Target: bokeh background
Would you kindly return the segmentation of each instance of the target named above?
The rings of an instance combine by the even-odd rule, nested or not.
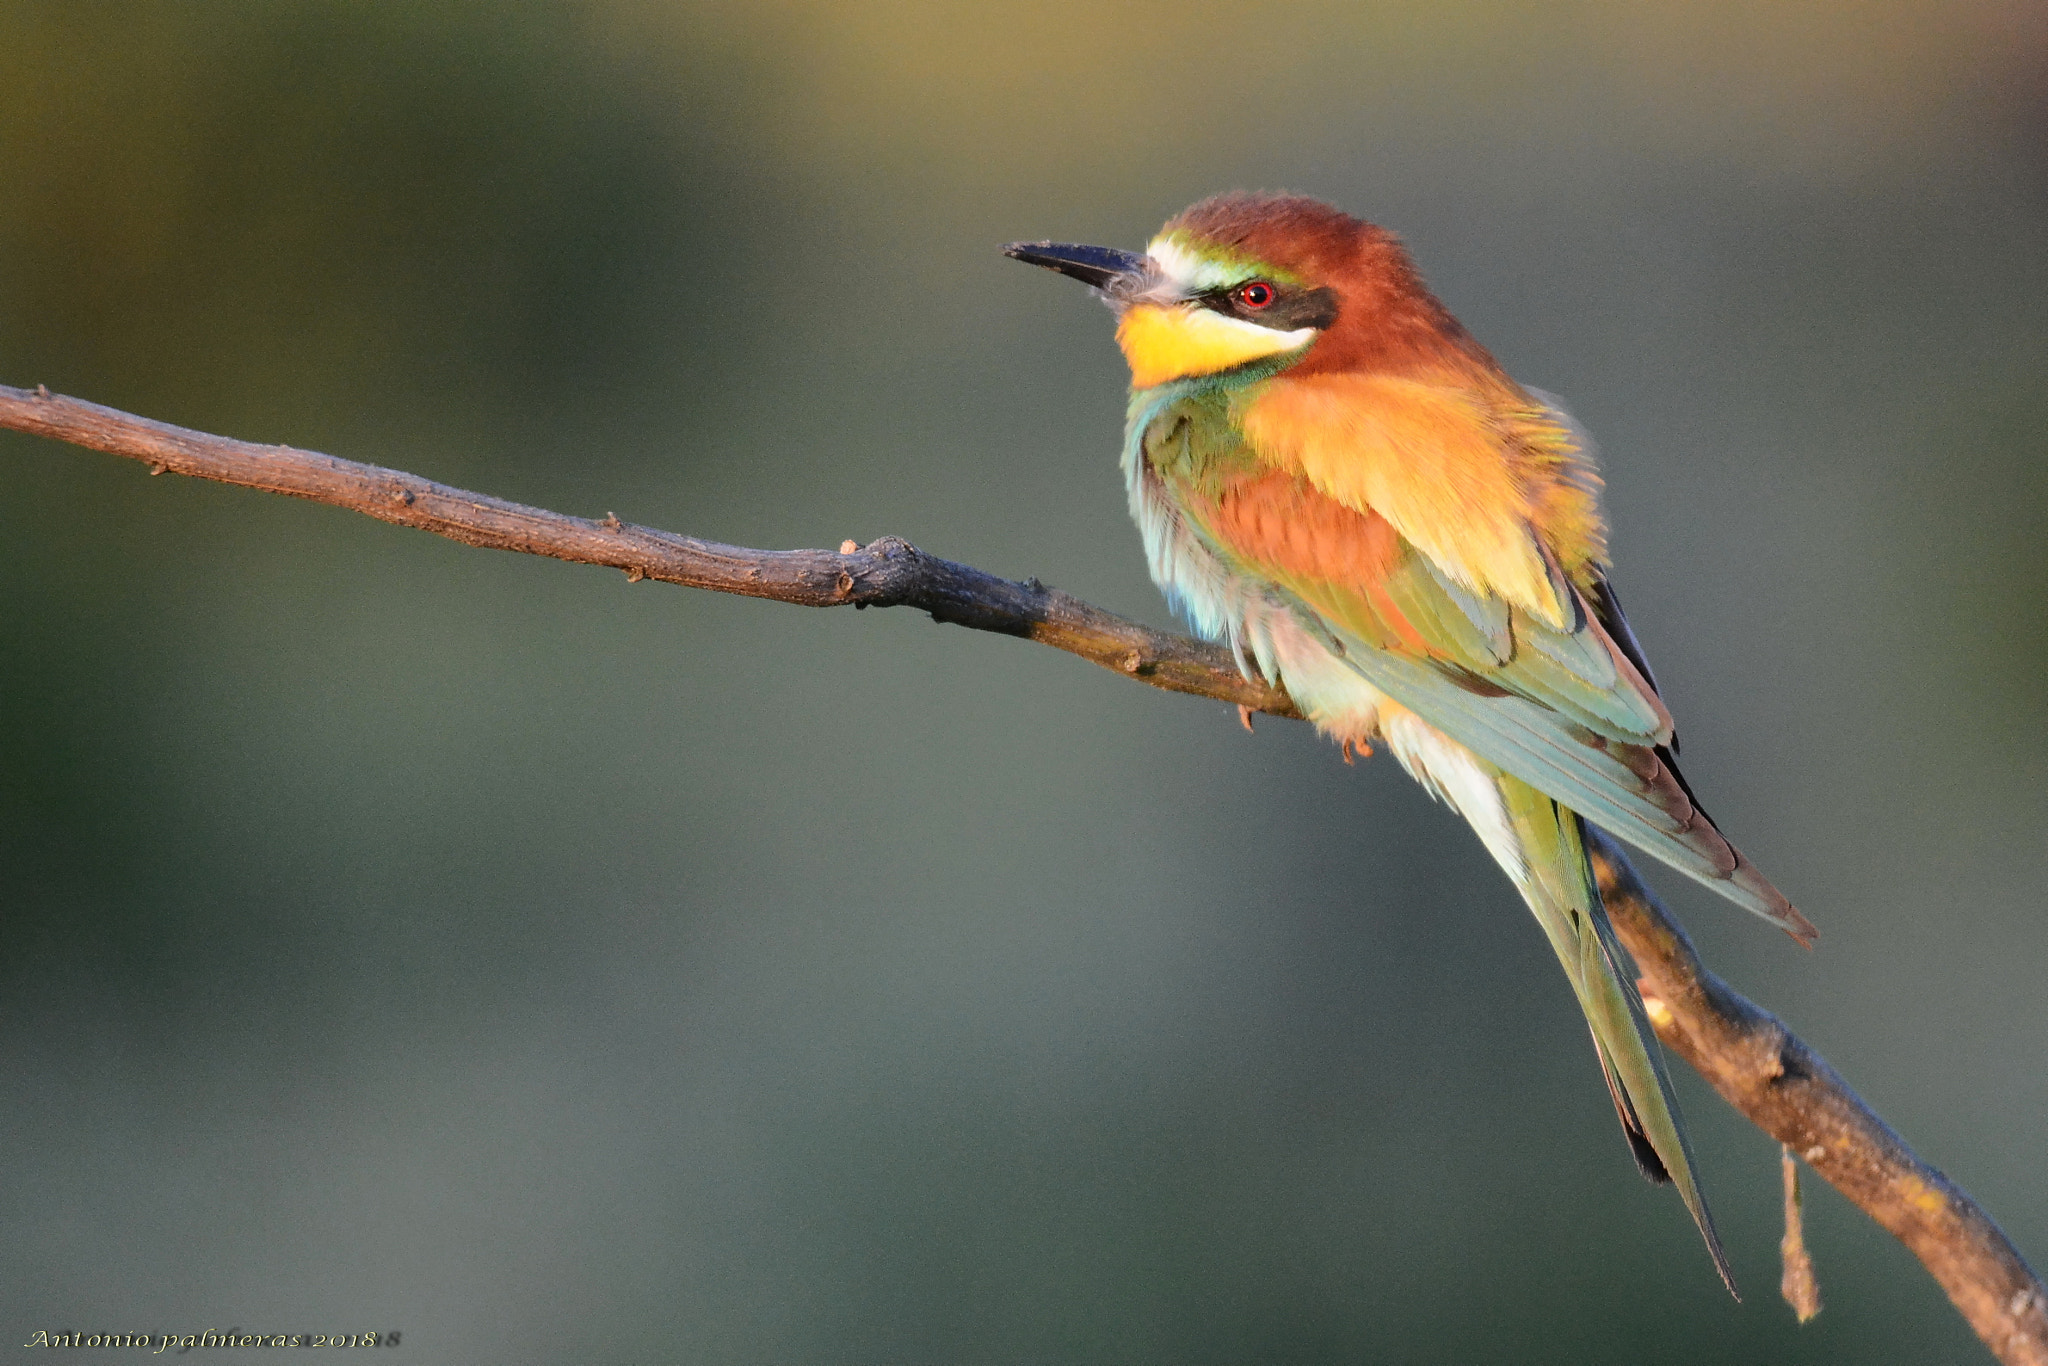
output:
[[[889,613],[804,612],[498,553],[0,432],[0,1332],[400,1332],[413,1362],[1978,1362],[1984,1355],[1914,1261],[1825,1187],[1809,1183],[1810,1231],[1828,1310],[1802,1330],[1776,1300],[1777,1152],[1686,1073],[1679,1085],[1748,1304],[1726,1298],[1676,1200],[1633,1174],[1572,1002],[1532,923],[1466,831],[1381,757],[1350,770],[1301,728],[1139,688],[1054,652]],[[1398,229],[1444,298],[1524,381],[1567,395],[1603,444],[1625,598],[1684,725],[1688,771],[1725,827],[1824,928],[1812,955],[1674,877],[1656,874],[1718,968],[1801,1030],[1929,1158],[1974,1191],[2037,1263],[2048,1256],[2047,740],[2048,22],[2027,0],[1326,4],[490,3],[0,1],[0,375],[232,436],[315,447],[546,506],[778,548],[890,534],[1162,624],[1114,472],[1123,394],[1107,316],[1079,288],[1000,258],[1002,241],[1045,236],[1136,246],[1186,201],[1231,186],[1310,191]]]

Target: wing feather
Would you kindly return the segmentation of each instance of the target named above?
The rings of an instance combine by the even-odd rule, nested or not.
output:
[[[1567,583],[1563,610],[1539,612],[1484,587],[1414,544],[1393,519],[1339,500],[1304,473],[1289,474],[1254,456],[1213,404],[1193,404],[1152,421],[1145,437],[1147,459],[1195,530],[1233,567],[1277,587],[1295,604],[1299,618],[1368,682],[1478,754],[1619,836],[1809,943],[1815,930],[1733,847],[1692,800],[1672,760],[1675,732],[1640,651],[1604,580],[1588,575],[1589,596]],[[1169,434],[1177,447],[1152,460],[1153,433]],[[1190,466],[1185,455],[1197,439],[1213,457]]]

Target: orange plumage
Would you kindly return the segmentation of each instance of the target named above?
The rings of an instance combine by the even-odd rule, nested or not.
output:
[[[1143,255],[1054,243],[1014,244],[1010,254],[1088,281],[1112,302],[1133,383],[1123,469],[1154,577],[1200,633],[1230,642],[1244,662],[1285,686],[1310,720],[1349,749],[1381,738],[1409,771],[1467,818],[1520,890],[1573,982],[1632,1150],[1649,1176],[1676,1181],[1725,1277],[1726,1272],[1652,1034],[1591,876],[1581,821],[1589,818],[1809,942],[1814,930],[1699,810],[1676,767],[1674,726],[1611,587],[1599,480],[1580,432],[1554,399],[1518,385],[1428,291],[1399,243],[1385,230],[1303,197],[1232,194],[1201,202],[1166,224]]]

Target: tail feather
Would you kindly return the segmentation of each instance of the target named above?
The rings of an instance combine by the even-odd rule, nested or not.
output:
[[[1675,1095],[1636,987],[1633,961],[1616,937],[1601,900],[1585,844],[1581,815],[1449,737],[1404,708],[1382,705],[1380,729],[1401,764],[1469,822],[1518,887],[1566,972],[1591,1031],[1601,1068],[1632,1154],[1646,1178],[1674,1185],[1696,1223],[1723,1282],[1739,1298],[1722,1246],[1694,1173],[1692,1153],[1680,1125]]]
[[[1579,816],[1505,773],[1499,779],[1503,809],[1522,849],[1524,868],[1518,882],[1527,903],[1546,932],[1580,1000],[1625,1137],[1641,1171],[1653,1182],[1671,1182],[1696,1222],[1717,1270],[1731,1294],[1740,1296],[1694,1170],[1693,1156],[1680,1122],[1675,1094],[1634,982],[1633,963],[1615,935],[1601,901],[1585,848]]]
[[[1593,1040],[1608,1090],[1633,1158],[1645,1179],[1656,1185],[1669,1184],[1673,1178],[1650,1139],[1596,1033]]]

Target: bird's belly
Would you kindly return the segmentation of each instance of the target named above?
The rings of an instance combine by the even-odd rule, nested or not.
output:
[[[1255,628],[1270,643],[1269,654],[1278,681],[1318,731],[1337,741],[1364,747],[1380,732],[1382,715],[1394,705],[1328,646],[1301,625],[1291,612],[1281,608]]]
[[[1318,731],[1350,749],[1382,738],[1405,770],[1470,822],[1497,860],[1519,884],[1527,875],[1523,855],[1503,809],[1498,784],[1501,772],[1368,683],[1296,606],[1265,581],[1235,569],[1193,532],[1157,483],[1140,473],[1132,488],[1132,510],[1143,532],[1153,579],[1200,635],[1230,644],[1242,667],[1282,686]]]
[[[1134,451],[1127,454],[1126,472],[1131,512],[1143,538],[1150,575],[1182,618],[1203,638],[1228,643],[1246,674],[1258,673],[1286,688],[1303,712],[1325,735],[1363,745],[1376,734],[1384,696],[1349,666],[1297,613],[1297,608],[1266,581],[1236,569],[1196,533],[1157,476]]]

